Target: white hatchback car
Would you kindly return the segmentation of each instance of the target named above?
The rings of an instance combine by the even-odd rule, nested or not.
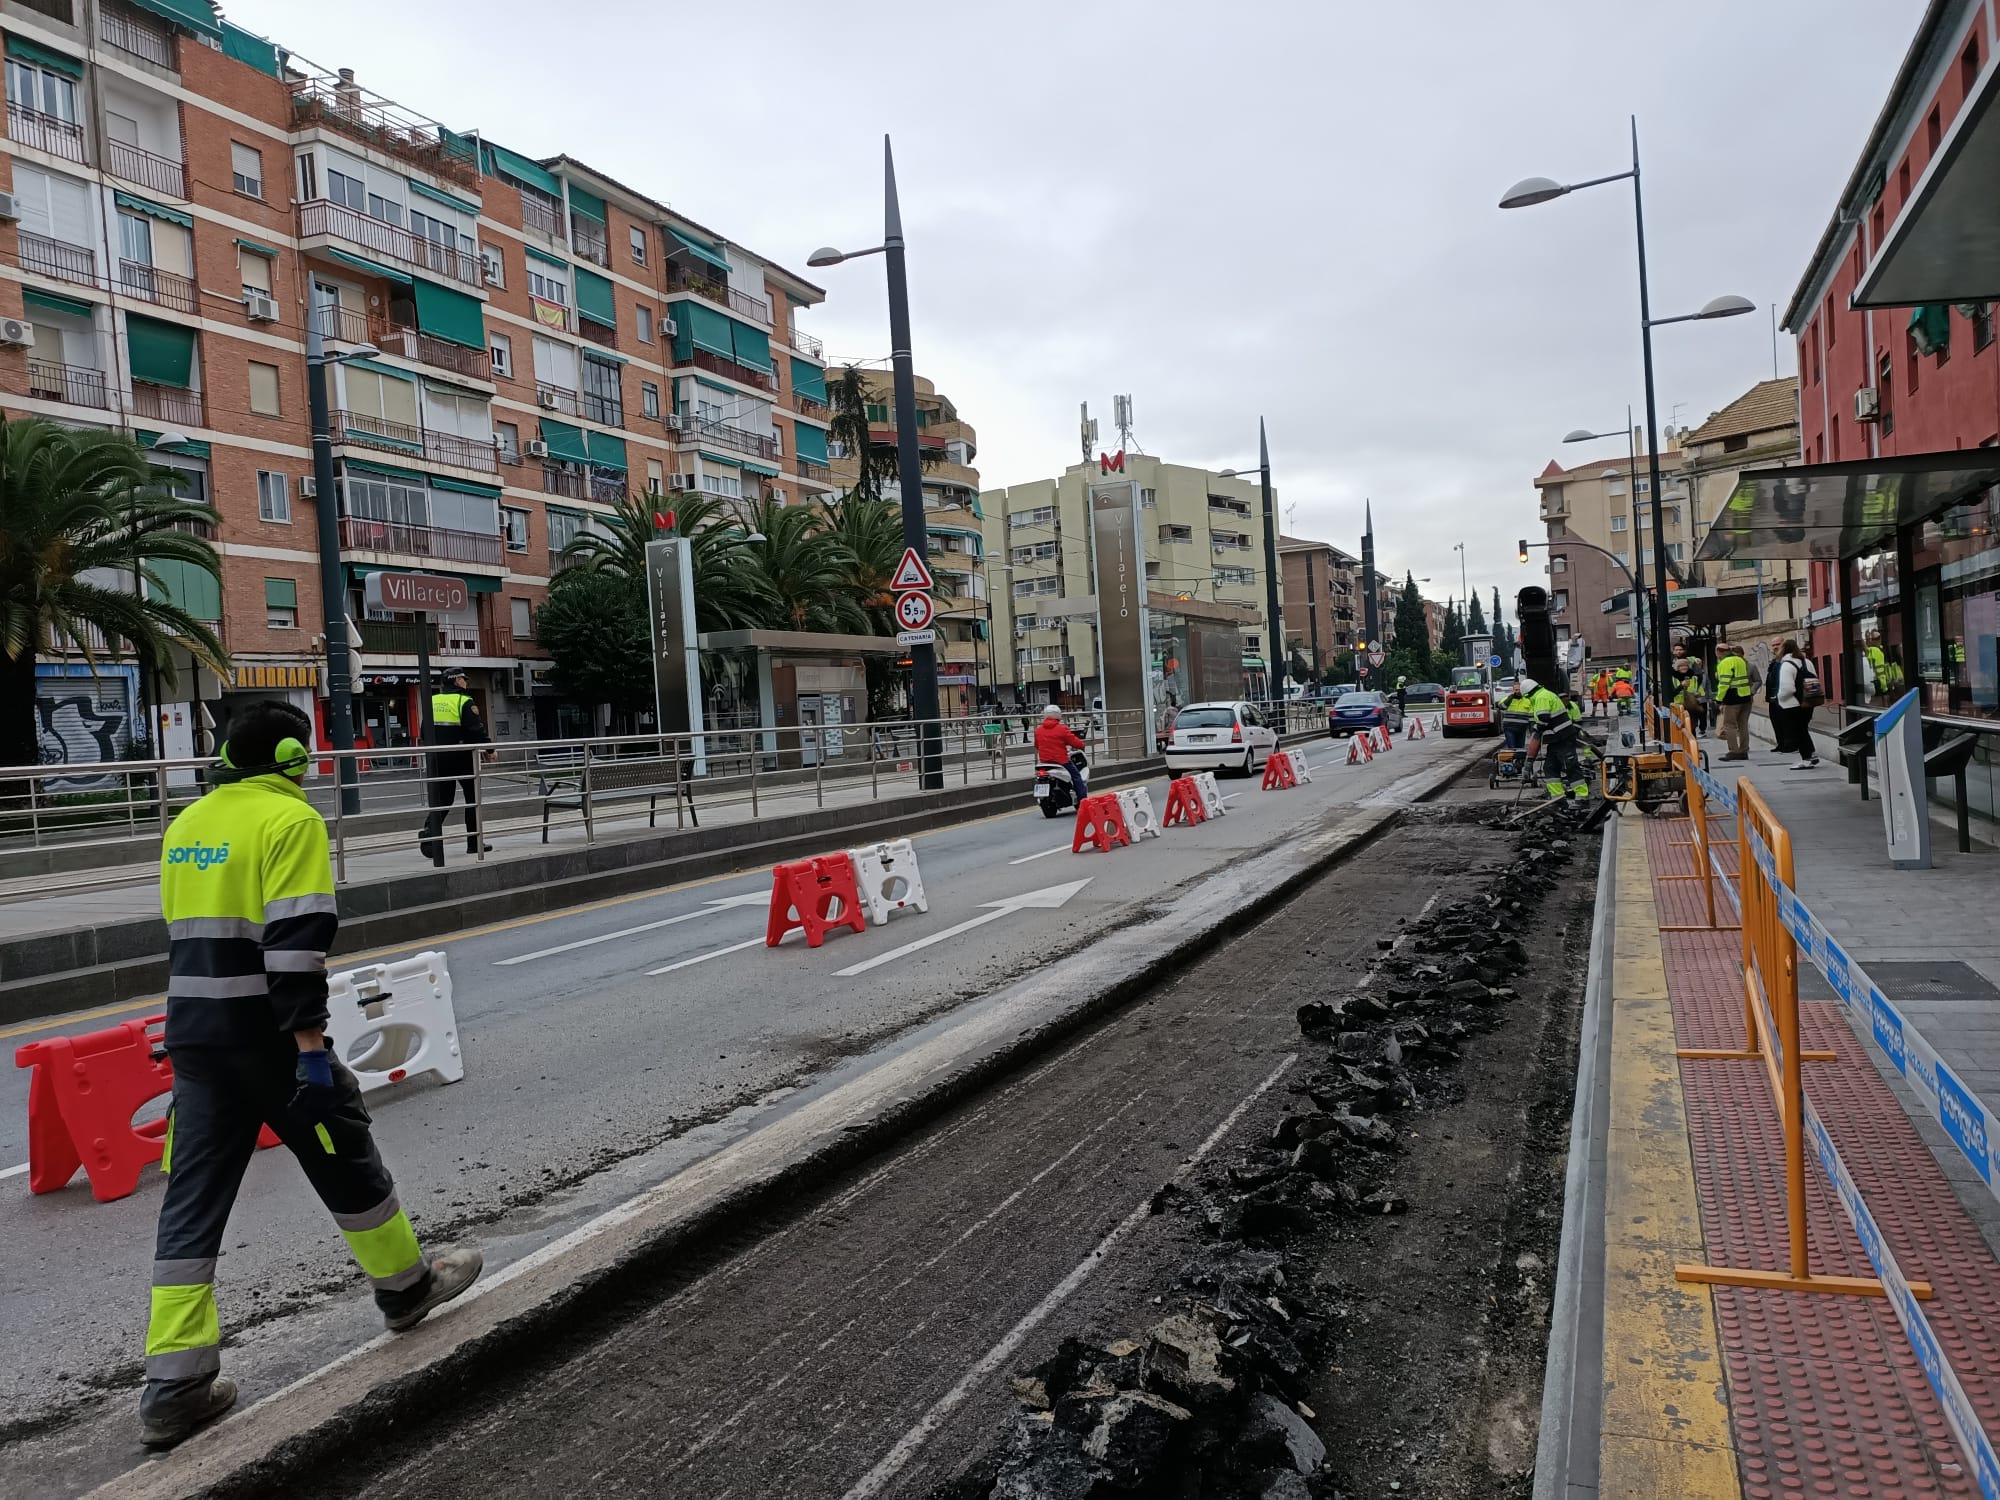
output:
[[[1164,754],[1168,769],[1175,774],[1201,770],[1227,770],[1252,775],[1278,746],[1278,734],[1250,703],[1237,701],[1197,703],[1180,708],[1177,712]]]

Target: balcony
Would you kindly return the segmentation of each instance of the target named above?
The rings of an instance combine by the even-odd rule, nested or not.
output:
[[[118,289],[131,296],[187,313],[194,313],[197,309],[197,292],[195,282],[189,277],[149,265],[130,261],[120,261]]]
[[[433,621],[428,625],[430,654],[437,657],[458,658],[507,655],[482,627],[467,625],[461,622]],[[358,622],[360,629],[360,650],[368,653],[416,656],[424,628],[416,621],[394,620],[363,620]]]
[[[76,163],[85,163],[84,131],[80,124],[32,109],[10,100],[7,107],[9,137],[15,142]]]
[[[426,459],[432,462],[488,474],[496,474],[498,469],[498,455],[490,437],[482,438],[426,430],[423,439]]]
[[[110,173],[127,181],[142,185],[154,192],[179,199],[187,198],[185,173],[183,163],[122,141],[112,140],[107,144],[106,165]]]
[[[781,456],[778,443],[774,437],[754,433],[724,424],[697,420],[684,423],[684,428],[692,428],[696,439],[730,450],[766,459],[776,459]]]
[[[349,342],[360,343],[365,338],[385,353],[456,373],[477,380],[490,382],[493,378],[490,353],[443,340],[414,329],[378,320],[364,323],[362,334],[343,332],[338,336]],[[339,309],[344,321],[350,310]]]
[[[342,410],[332,412],[329,425],[331,441],[339,444],[375,448],[412,456],[420,453],[426,461],[486,473],[498,473],[498,455],[490,439],[483,440],[446,433],[428,431],[414,425],[389,420],[365,413]]]
[[[589,499],[608,504],[615,504],[624,499],[629,491],[629,480],[620,472],[594,469],[587,471],[581,466],[546,461],[543,466],[543,493],[571,499]]]
[[[827,419],[830,409],[828,403],[824,400],[794,390],[792,403],[794,410],[800,414],[821,419]]]
[[[823,345],[822,340],[805,333],[794,326],[789,330],[788,341],[793,349],[812,358],[824,362]]]
[[[692,366],[747,385],[773,392],[777,389],[775,378],[771,373],[754,369],[698,348],[691,350],[688,361]]]
[[[520,193],[523,223],[525,228],[538,231],[552,238],[560,238],[560,206],[556,201],[537,191],[523,188]]]
[[[87,247],[74,245],[23,230],[18,235],[20,266],[25,270],[54,279],[89,286],[98,285],[94,251]]]
[[[502,542],[500,536],[351,516],[340,517],[341,546],[348,550],[392,554],[495,568],[502,565]]]
[[[322,198],[299,205],[299,231],[301,238],[332,237],[360,247],[372,255],[388,259],[477,288],[485,285],[478,256],[430,241],[407,230]]]
[[[104,43],[131,56],[163,68],[174,69],[176,65],[172,33],[149,18],[120,5],[106,3],[99,11],[99,36]]]
[[[747,318],[768,325],[772,323],[771,308],[768,302],[729,287],[725,279],[695,271],[675,261],[669,261],[667,268],[667,283],[669,291],[685,291],[702,297]]]
[[[359,87],[348,70],[337,76],[317,70],[294,54],[290,62],[293,123],[303,127],[318,125],[353,138],[407,164],[476,192],[481,183],[471,140],[447,131],[440,124]]]
[[[559,411],[572,416],[583,416],[582,398],[575,390],[537,382],[537,404],[542,410]]]
[[[530,294],[529,300],[535,321],[545,327],[566,332],[571,329],[571,314],[567,305]]]
[[[619,346],[617,331],[614,325],[603,323],[579,311],[577,322],[577,330],[581,337],[600,346],[616,350]]]
[[[796,471],[801,477],[823,483],[831,484],[831,473],[829,465],[803,457],[795,457],[794,462]]]
[[[571,244],[575,254],[602,267],[609,267],[608,233],[605,225],[587,217],[573,212],[571,216]]]
[[[140,417],[154,419],[183,427],[200,427],[205,425],[202,393],[196,390],[133,381],[133,412]]]
[[[28,359],[28,394],[33,397],[108,410],[110,403],[105,371],[36,359]]]

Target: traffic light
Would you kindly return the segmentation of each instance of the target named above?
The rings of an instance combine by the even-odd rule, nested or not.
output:
[[[1521,539],[1518,543],[1518,561],[1523,564],[1527,563],[1528,559],[1529,544],[1526,539]]]

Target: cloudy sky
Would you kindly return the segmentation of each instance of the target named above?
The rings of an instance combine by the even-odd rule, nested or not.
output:
[[[1108,422],[1114,392],[1134,396],[1138,447],[1180,462],[1226,466],[1254,461],[1257,416],[1267,418],[1287,531],[1357,548],[1364,496],[1373,499],[1382,566],[1433,577],[1429,595],[1457,592],[1462,539],[1475,588],[1519,587],[1514,540],[1534,527],[1531,477],[1552,457],[1578,461],[1623,445],[1559,448],[1571,428],[1615,429],[1642,400],[1630,192],[1622,183],[1504,215],[1495,200],[1519,177],[1590,178],[1628,165],[1627,115],[1640,117],[1655,315],[1689,311],[1721,292],[1786,304],[1923,12],[1922,0],[1688,0],[1671,7],[1546,0],[1365,4],[1358,0],[1177,0],[711,5],[654,0],[436,5],[403,0],[228,0],[231,19],[412,108],[538,157],[566,151],[796,271],[815,246],[879,240],[881,135],[894,135],[909,246],[917,364],[980,431],[979,467],[989,488],[1048,475],[1076,459],[1079,400]],[[1660,420],[1697,422],[1773,370],[1769,314],[1659,331]],[[879,260],[817,272],[830,295],[806,320],[840,359],[883,359],[889,350]]]

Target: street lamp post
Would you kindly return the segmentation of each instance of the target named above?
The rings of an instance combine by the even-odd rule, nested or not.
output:
[[[1264,547],[1266,570],[1267,611],[1272,639],[1267,644],[1271,701],[1283,705],[1287,678],[1286,649],[1282,627],[1274,503],[1272,494],[1270,460],[1264,418],[1259,418],[1259,464],[1255,472],[1259,475],[1263,516]],[[1242,477],[1248,470],[1225,470],[1217,477]]]
[[[1737,295],[1713,298],[1696,313],[1660,319],[1652,318],[1645,248],[1641,172],[1635,117],[1631,121],[1632,160],[1629,170],[1564,185],[1547,178],[1533,177],[1520,181],[1501,198],[1499,206],[1504,209],[1538,205],[1580,189],[1629,179],[1633,187],[1649,470],[1654,526],[1655,595],[1652,626],[1655,661],[1664,663],[1668,657],[1667,558],[1659,468],[1652,328],[1666,324],[1739,315],[1754,310],[1755,304]]]
[[[825,247],[808,256],[808,266],[819,268],[879,252],[885,257],[889,310],[894,401],[897,424],[898,469],[905,543],[920,559],[928,556],[928,530],[923,503],[904,243],[890,138],[885,134],[885,224],[883,245],[849,253]],[[940,789],[943,781],[937,660],[934,645],[912,646],[912,714],[921,722],[921,784],[928,789]]]

